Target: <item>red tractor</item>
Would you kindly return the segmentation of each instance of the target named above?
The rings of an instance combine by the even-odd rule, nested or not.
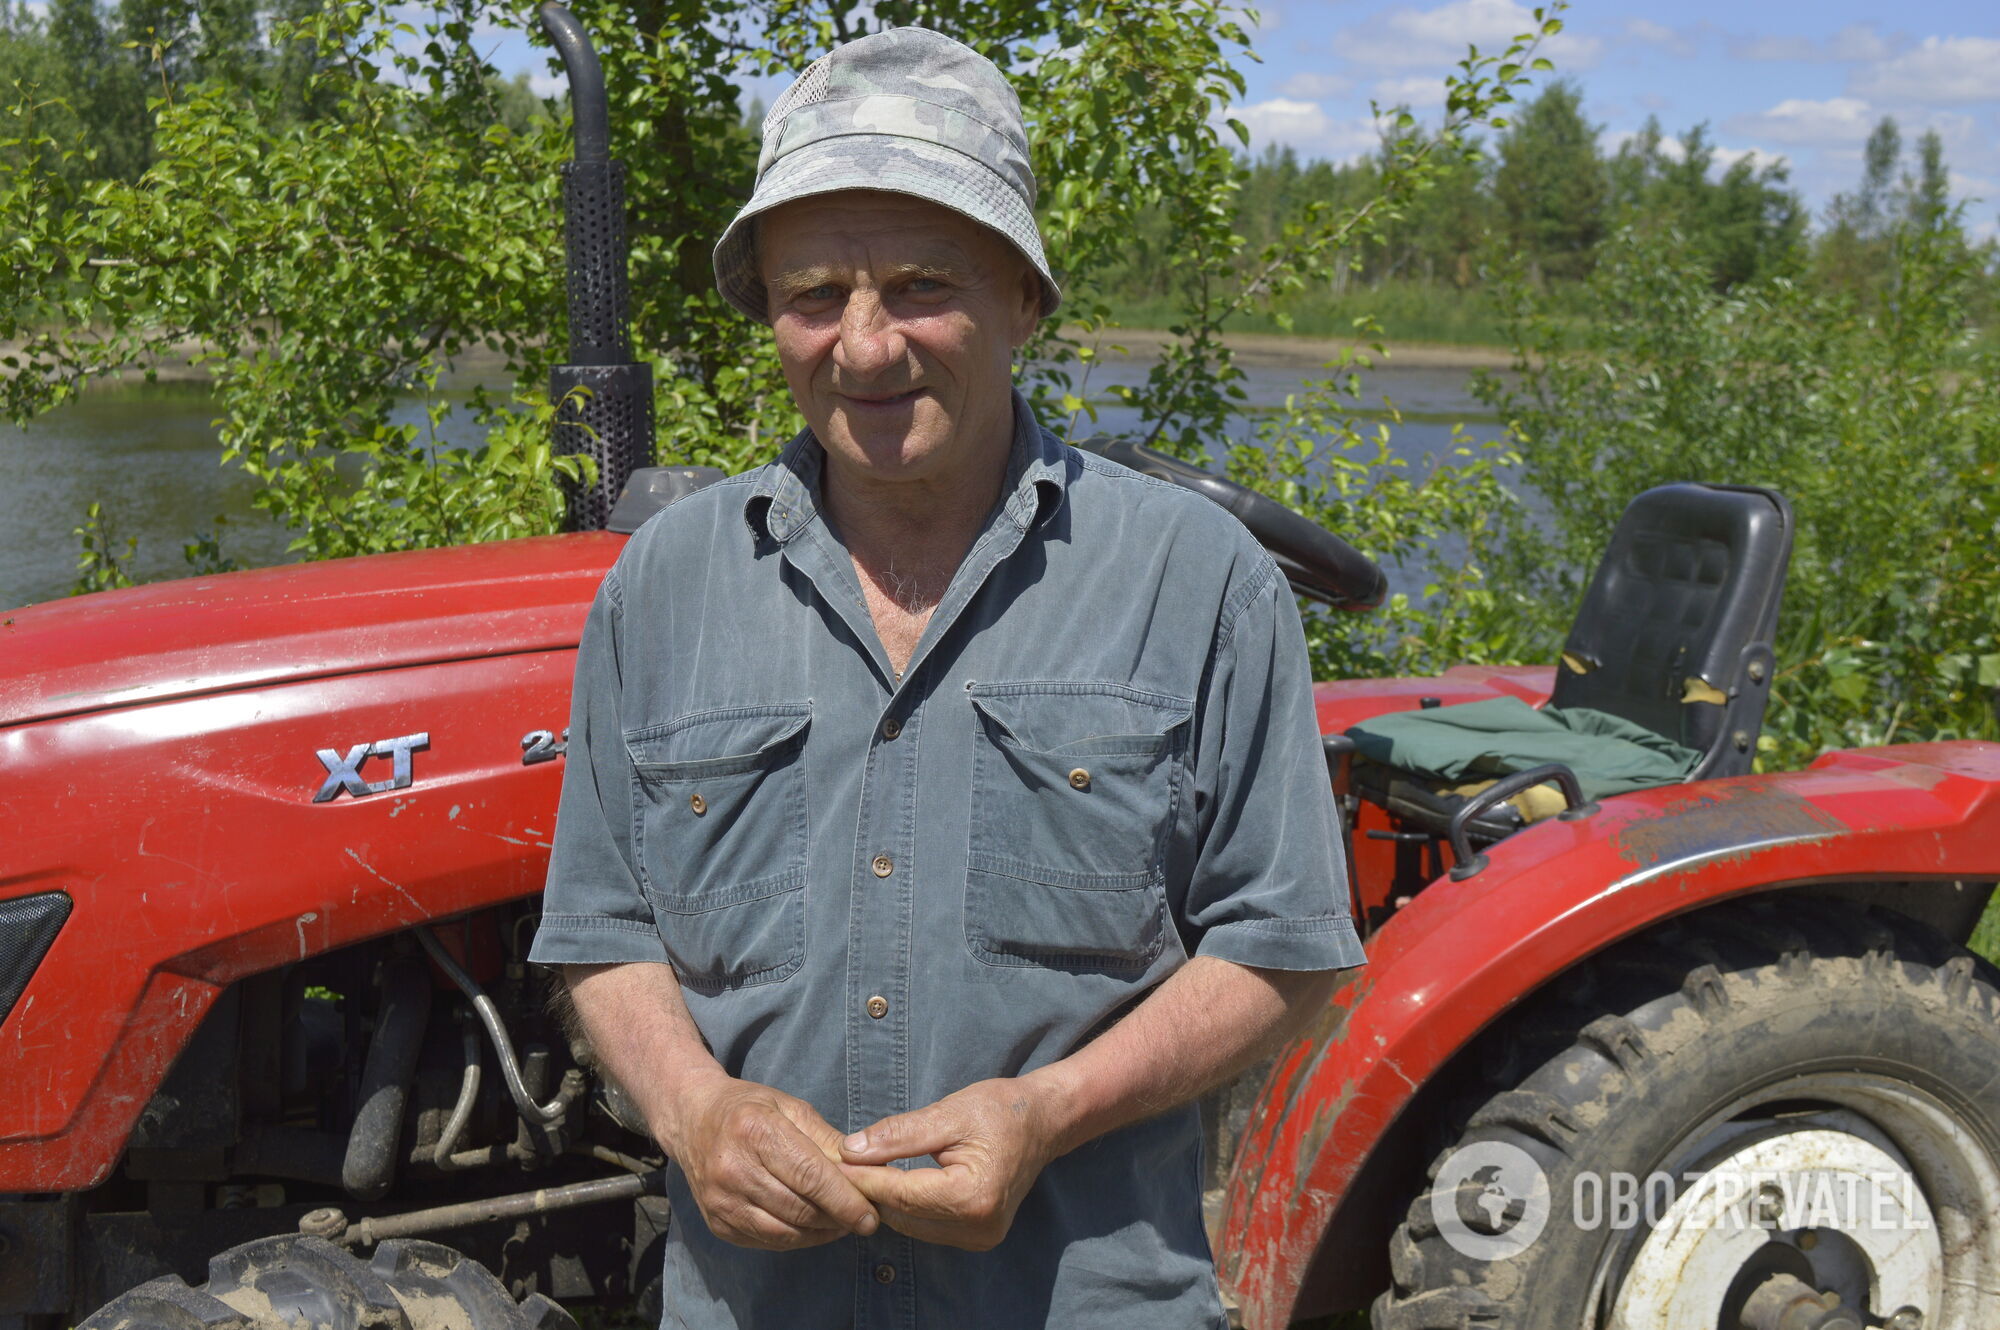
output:
[[[1683,484],[1642,495],[1616,532],[1557,665],[1318,685],[1331,779],[1352,830],[1353,902],[1371,957],[1306,1036],[1212,1103],[1213,1230],[1225,1287],[1251,1330],[1369,1307],[1384,1330],[1507,1327],[1589,1330],[1993,1330],[2000,1316],[2000,974],[1965,948],[2000,875],[2000,746],[1968,742],[1829,753],[1805,772],[1751,774],[1792,523],[1782,499],[1763,491]],[[598,456],[600,484],[573,496],[576,531],[559,536],[245,572],[99,594],[0,614],[0,1305],[0,1327],[563,1326],[562,1302],[647,1299],[667,1223],[658,1150],[526,964],[558,799],[574,652],[593,590],[634,526],[705,475],[632,465],[648,448],[650,386],[625,349],[620,170],[606,158],[602,83],[579,29],[552,5],[544,11],[572,73],[579,156],[569,175],[573,359],[555,378],[570,441]],[[1688,778],[1587,803],[1577,772],[1545,765],[1466,787],[1362,757],[1348,731],[1384,715],[1497,698],[1612,713],[1697,751]],[[1226,501],[1276,552],[1301,594],[1353,605],[1380,596],[1380,572],[1296,515],[1173,460],[1115,443],[1111,455]]]

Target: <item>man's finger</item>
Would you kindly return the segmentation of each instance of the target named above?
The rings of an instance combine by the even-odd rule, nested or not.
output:
[[[793,1250],[825,1244],[847,1236],[849,1230],[834,1224],[796,1224],[760,1205],[748,1200],[740,1200],[727,1220],[728,1233],[719,1235],[739,1245],[774,1251]]]
[[[791,1142],[779,1144],[765,1155],[764,1164],[776,1181],[796,1193],[846,1229],[867,1237],[879,1227],[879,1216],[867,1197],[828,1160],[804,1131],[793,1130]]]
[[[842,1156],[847,1162],[857,1164],[886,1164],[896,1160],[933,1155],[965,1140],[965,1126],[952,1111],[939,1105],[933,1105],[924,1109],[883,1119],[845,1139],[841,1145]]]
[[[886,1166],[848,1166],[844,1171],[845,1177],[886,1215],[888,1211],[895,1210],[937,1218],[950,1218],[961,1214],[972,1180],[966,1170],[934,1167],[903,1169]]]
[[[842,1133],[828,1122],[810,1105],[802,1101],[788,1098],[779,1104],[785,1117],[805,1135],[828,1160],[838,1163],[842,1160],[841,1145],[843,1138]]]

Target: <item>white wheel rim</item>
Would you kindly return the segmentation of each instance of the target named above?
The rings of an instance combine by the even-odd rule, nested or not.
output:
[[[1885,1320],[1908,1308],[1917,1318],[1897,1323],[1927,1330],[1986,1330],[2000,1323],[2000,1171],[1952,1115],[1908,1087],[1864,1074],[1809,1076],[1759,1093],[1673,1154],[1654,1182],[1659,1198],[1626,1243],[1612,1242],[1598,1274],[1583,1324],[1610,1330],[1738,1330],[1717,1324],[1723,1301],[1749,1262],[1768,1260],[1773,1241],[1790,1246],[1795,1268],[1810,1267],[1812,1287],[1841,1292],[1843,1303]],[[1804,1100],[1843,1106],[1757,1119],[1755,1104]],[[1629,1254],[1606,1312],[1611,1261],[1620,1250]]]

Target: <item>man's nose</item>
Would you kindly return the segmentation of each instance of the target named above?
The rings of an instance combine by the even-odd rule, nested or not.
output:
[[[851,294],[842,312],[837,362],[839,367],[863,379],[872,379],[900,365],[905,355],[905,344],[896,322],[885,309],[878,295],[872,291],[858,290]]]

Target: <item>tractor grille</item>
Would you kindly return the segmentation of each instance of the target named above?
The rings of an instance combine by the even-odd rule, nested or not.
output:
[[[42,893],[0,902],[0,1024],[5,1020],[72,910],[72,900],[65,892]]]

